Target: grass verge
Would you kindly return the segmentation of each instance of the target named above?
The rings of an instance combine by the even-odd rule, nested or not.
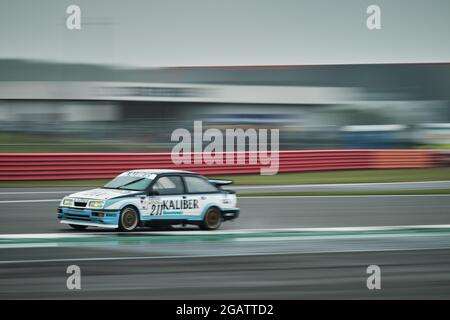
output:
[[[435,181],[450,180],[450,167],[442,167],[440,168],[401,169],[383,169],[361,170],[346,170],[319,172],[283,173],[273,176],[249,175],[241,175],[219,176],[220,179],[232,179],[236,185],[278,185],[301,184],[316,184],[339,183],[369,183],[423,181]]]
[[[450,194],[450,189],[425,189],[423,190],[390,190],[384,191],[380,190],[374,191],[331,191],[291,192],[278,192],[244,193],[238,193],[238,196],[245,197],[252,197],[279,196],[347,196],[370,195],[431,195]]]

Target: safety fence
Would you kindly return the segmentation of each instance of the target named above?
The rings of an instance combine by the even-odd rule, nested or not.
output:
[[[106,178],[111,178],[122,172],[133,169],[181,169],[209,175],[260,173],[262,167],[270,167],[270,162],[262,162],[264,153],[256,153],[257,163],[249,163],[249,156],[254,155],[247,152],[243,154],[244,163],[237,163],[239,153],[233,153],[231,158],[227,157],[227,153],[215,154],[216,159],[222,159],[223,163],[207,164],[203,163],[195,163],[196,154],[190,154],[191,162],[178,165],[173,163],[170,153],[0,153],[0,181],[41,180],[99,179]],[[449,153],[438,150],[293,150],[279,152],[279,172],[325,171],[334,170],[396,168],[421,168],[443,166],[449,165]],[[272,159],[273,167],[276,159]]]

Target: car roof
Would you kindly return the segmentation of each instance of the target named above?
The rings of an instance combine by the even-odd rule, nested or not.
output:
[[[155,174],[174,173],[179,173],[196,174],[193,172],[181,170],[169,169],[138,169],[134,170],[130,170],[123,173],[131,172],[138,173]]]

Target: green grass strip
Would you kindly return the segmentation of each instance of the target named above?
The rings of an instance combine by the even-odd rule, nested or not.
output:
[[[19,244],[50,244],[54,243],[70,245],[73,244],[115,244],[151,244],[180,242],[231,241],[244,238],[257,240],[261,238],[282,237],[291,237],[295,238],[302,237],[308,238],[321,237],[356,237],[388,235],[394,236],[411,235],[450,235],[450,228],[408,228],[406,229],[378,230],[356,231],[290,231],[268,232],[217,234],[212,233],[201,235],[196,234],[190,235],[158,235],[158,232],[151,234],[146,233],[141,235],[128,235],[124,234],[106,235],[87,237],[86,236],[61,238],[42,238],[38,239],[28,238],[24,234],[24,238],[18,239],[2,239],[0,234],[0,245]]]
[[[390,190],[382,191],[384,190],[370,191],[315,191],[307,192],[309,191],[289,192],[259,192],[261,193],[253,192],[246,192],[238,193],[238,195],[242,197],[269,196],[347,196],[370,195],[441,195],[450,194],[450,189],[426,189],[422,190]]]

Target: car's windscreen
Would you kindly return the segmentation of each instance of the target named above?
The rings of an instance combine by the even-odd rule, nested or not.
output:
[[[138,191],[143,191],[148,187],[152,180],[150,179],[145,178],[136,176],[118,176],[106,184],[105,184],[103,188],[114,189],[118,189]]]

